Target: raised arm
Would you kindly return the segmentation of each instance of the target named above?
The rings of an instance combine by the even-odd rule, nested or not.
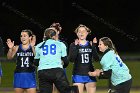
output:
[[[99,61],[99,56],[97,52],[97,50],[94,43],[92,43],[92,49],[93,53],[92,51],[93,58],[95,61]]]
[[[99,61],[99,56],[97,52],[96,46],[97,42],[97,38],[95,37],[94,36],[93,41],[90,41],[90,43],[92,47],[93,53],[92,51],[93,58],[95,61]]]
[[[16,53],[16,52],[18,48],[18,46],[14,46],[14,41],[11,41],[11,39],[7,39],[7,43],[6,41],[8,48],[9,46],[8,54],[7,52],[7,57],[8,59],[12,59]]]

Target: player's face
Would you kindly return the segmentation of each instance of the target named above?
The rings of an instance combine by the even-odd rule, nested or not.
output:
[[[29,44],[30,37],[29,36],[27,32],[21,32],[21,36],[20,37],[22,44],[25,44],[23,45],[28,44]]]
[[[77,35],[80,40],[85,40],[88,34],[87,30],[83,27],[80,27],[78,30]]]
[[[103,42],[100,40],[99,41],[99,46],[98,44],[99,50],[99,51],[104,52],[108,47],[109,46],[105,46]]]

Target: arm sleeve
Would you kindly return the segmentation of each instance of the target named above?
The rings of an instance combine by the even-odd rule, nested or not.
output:
[[[99,56],[97,52],[97,50],[94,43],[92,43],[92,49],[93,53],[92,51],[93,59],[93,60],[98,61],[99,61]]]
[[[39,64],[40,57],[39,50],[40,48],[37,46],[35,48],[35,55],[33,63],[33,66],[37,66],[38,68]]]
[[[35,48],[35,55],[34,59],[40,59],[39,49],[40,51],[40,49],[37,45]]]
[[[111,68],[110,70],[101,72],[98,78],[101,79],[109,79],[111,76],[112,72]]]
[[[3,56],[4,54],[4,47],[3,42],[1,36],[0,39],[0,56]]]
[[[63,68],[66,68],[68,66],[69,62],[67,56],[61,58],[64,63]]]
[[[39,65],[39,60],[41,59],[34,59],[33,65],[38,67]]]
[[[75,61],[78,54],[78,45],[75,45],[73,42],[70,46],[69,51],[69,58],[68,56],[69,61],[74,62]]]

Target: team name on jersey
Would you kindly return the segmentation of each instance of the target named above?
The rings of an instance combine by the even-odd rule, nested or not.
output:
[[[85,49],[79,49],[79,53],[81,53],[92,52],[92,49],[87,48]]]
[[[17,53],[17,56],[33,56],[35,55],[31,52],[25,52],[27,53],[23,52],[19,52],[21,53]]]

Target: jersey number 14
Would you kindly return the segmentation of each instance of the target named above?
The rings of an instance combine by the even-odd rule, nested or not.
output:
[[[29,58],[27,56],[25,60],[24,59],[22,56],[21,61],[21,67],[29,67]]]

